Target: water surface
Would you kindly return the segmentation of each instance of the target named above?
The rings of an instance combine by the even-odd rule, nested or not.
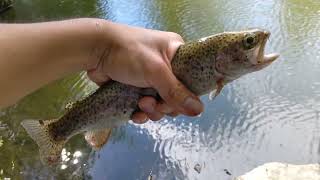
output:
[[[20,125],[21,120],[39,118],[50,119],[61,115],[67,103],[80,98],[93,91],[96,87],[86,79],[84,74],[77,74],[51,84],[32,94],[13,106],[0,112],[0,179],[7,177],[14,179],[113,179],[129,180],[138,179],[146,180],[150,173],[157,179],[196,179],[203,180],[210,179],[225,180],[242,174],[263,163],[275,161],[299,164],[312,163],[320,163],[320,122],[319,118],[320,98],[320,0],[268,0],[264,1],[256,0],[177,0],[173,1],[165,0],[85,0],[16,0],[14,8],[0,16],[1,22],[35,22],[80,17],[98,17],[137,26],[177,32],[187,41],[223,31],[231,31],[257,27],[268,29],[272,34],[267,47],[268,52],[278,52],[282,55],[278,62],[260,72],[250,74],[226,86],[220,96],[211,103],[206,96],[201,97],[206,105],[206,110],[199,118],[190,118],[183,116],[174,119],[168,118],[158,122],[149,122],[143,125],[129,124],[113,131],[110,143],[97,152],[90,149],[81,135],[74,137],[66,146],[63,152],[63,162],[57,167],[53,169],[45,167],[40,163],[36,144],[30,139]],[[201,167],[200,173],[194,170],[194,166]]]

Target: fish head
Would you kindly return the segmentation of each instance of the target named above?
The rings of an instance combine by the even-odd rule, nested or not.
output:
[[[263,69],[269,65],[280,56],[276,53],[265,55],[265,47],[270,35],[269,31],[258,29],[252,29],[252,30],[233,32],[224,33],[216,35],[215,39],[215,43],[218,46],[216,55],[215,64],[215,70],[223,76],[226,81],[231,81],[236,79],[246,74]]]

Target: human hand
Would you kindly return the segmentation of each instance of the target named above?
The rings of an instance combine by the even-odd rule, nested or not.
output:
[[[157,101],[152,97],[142,97],[139,102],[139,108],[144,112],[136,112],[131,119],[136,123],[142,123],[146,122],[148,118],[155,121],[161,119],[165,114],[175,116],[181,113],[190,116],[195,116],[199,114],[203,111],[203,105],[197,96],[192,93],[180,82],[176,78],[172,72],[170,63],[178,47],[183,44],[183,40],[180,35],[170,32],[152,30],[106,22],[108,24],[101,26],[105,36],[105,42],[101,44],[103,53],[95,64],[94,68],[88,70],[87,73],[90,79],[100,85],[111,79],[123,83],[133,85],[139,87],[151,87],[157,90],[163,100]]]

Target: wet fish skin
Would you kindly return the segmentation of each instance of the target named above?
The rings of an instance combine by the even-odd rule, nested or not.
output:
[[[100,87],[97,91],[88,97],[81,101],[77,103],[63,116],[57,122],[49,124],[48,129],[52,136],[54,140],[65,140],[69,137],[84,131],[95,130],[101,129],[101,127],[107,127],[111,128],[122,124],[128,121],[133,113],[137,108],[137,102],[142,96],[140,93],[141,89],[133,86],[127,85],[114,81],[110,81]]]
[[[194,93],[199,96],[206,94],[217,89],[215,96],[219,93],[225,84],[234,80],[246,74],[262,69],[272,63],[278,57],[275,53],[264,57],[264,48],[270,33],[263,30],[255,29],[246,31],[232,32],[227,32],[203,38],[197,41],[189,42],[179,47],[171,63],[173,72],[180,81],[189,89]],[[153,89],[140,88],[124,84],[114,81],[109,81],[88,97],[72,106],[60,119],[43,121],[26,120],[22,122],[22,125],[39,147],[41,159],[45,164],[53,164],[59,161],[61,151],[64,145],[70,138],[76,134],[106,129],[118,126],[127,122],[135,111],[139,110],[138,105],[138,100],[145,95],[150,95],[158,98],[157,92]]]

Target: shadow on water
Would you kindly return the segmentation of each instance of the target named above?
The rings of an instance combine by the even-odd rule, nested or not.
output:
[[[142,0],[133,1],[123,0],[89,0],[85,1],[75,0],[16,0],[14,8],[0,15],[1,22],[34,22],[79,17],[98,17],[137,26],[177,32],[187,40],[194,39],[214,33],[258,27],[270,30],[272,34],[267,48],[268,52],[274,51],[282,53],[279,61],[263,71],[246,76],[226,86],[220,96],[211,103],[205,95],[202,99],[206,105],[206,111],[198,118],[179,117],[174,119],[169,118],[157,123],[149,122],[143,125],[128,124],[114,130],[110,142],[97,152],[91,150],[86,144],[81,135],[74,137],[66,146],[63,152],[63,162],[56,168],[43,167],[39,161],[37,146],[26,134],[20,125],[23,119],[48,119],[61,116],[67,103],[83,97],[93,91],[96,87],[86,79],[85,74],[73,75],[44,87],[13,106],[0,112],[0,178],[9,177],[13,179],[46,179],[50,177],[54,179],[146,179],[150,173],[158,179],[227,179],[242,174],[263,163],[273,161],[296,163],[320,163],[319,125],[320,93],[319,67],[320,47],[319,32],[320,2],[316,0],[301,1],[297,0],[266,1],[252,0],[201,0],[197,1],[187,0],[168,1],[154,0],[150,1]],[[227,174],[225,169],[232,174]],[[199,172],[195,171],[196,166]]]

